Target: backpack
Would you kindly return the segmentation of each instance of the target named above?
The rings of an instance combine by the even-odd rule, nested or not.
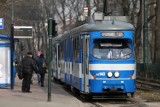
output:
[[[18,77],[20,80],[24,78],[23,73],[23,65],[24,64],[21,63],[17,64],[17,69],[16,69]]]

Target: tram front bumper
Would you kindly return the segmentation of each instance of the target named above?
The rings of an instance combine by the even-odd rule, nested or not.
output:
[[[128,93],[135,92],[136,88],[135,79],[133,80],[91,80],[90,83],[90,92],[92,93],[96,93],[111,92],[117,92]]]

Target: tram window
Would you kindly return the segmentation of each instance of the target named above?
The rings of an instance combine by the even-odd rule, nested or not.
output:
[[[69,59],[69,40],[66,40],[66,46],[65,44],[66,49],[66,53],[64,54],[66,54],[66,58]]]
[[[79,41],[78,37],[77,37],[73,39],[73,56],[74,58],[78,58],[79,56],[79,49],[78,46],[79,48],[78,42],[79,44],[78,39]]]
[[[62,43],[61,48],[61,60],[63,60],[64,56],[64,43]]]
[[[93,56],[99,59],[117,60],[120,59],[126,59],[131,57],[132,53],[131,46],[130,48],[129,44],[132,43],[127,40],[121,39],[122,40],[116,39],[118,40],[113,39],[115,40],[109,39],[110,40],[106,39],[108,40],[95,40],[94,43],[93,51],[92,51]]]
[[[75,58],[75,39],[73,39],[73,58]]]

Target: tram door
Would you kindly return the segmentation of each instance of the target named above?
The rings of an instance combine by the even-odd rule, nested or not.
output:
[[[84,92],[89,92],[89,35],[82,35],[82,74],[83,80],[82,78],[83,82],[82,80],[83,84],[82,82],[83,85],[82,86]]]
[[[57,69],[56,76],[59,80],[60,78],[60,68],[59,55],[59,51],[60,53],[59,48],[60,47],[59,44],[56,44],[56,48],[57,46],[56,51],[56,56],[57,54],[56,61],[56,71]]]

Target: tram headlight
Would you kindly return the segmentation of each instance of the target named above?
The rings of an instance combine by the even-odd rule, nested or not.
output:
[[[115,72],[114,73],[114,77],[118,78],[120,75],[121,74],[117,71]]]
[[[113,75],[113,74],[110,70],[107,74],[107,75],[110,79]]]

